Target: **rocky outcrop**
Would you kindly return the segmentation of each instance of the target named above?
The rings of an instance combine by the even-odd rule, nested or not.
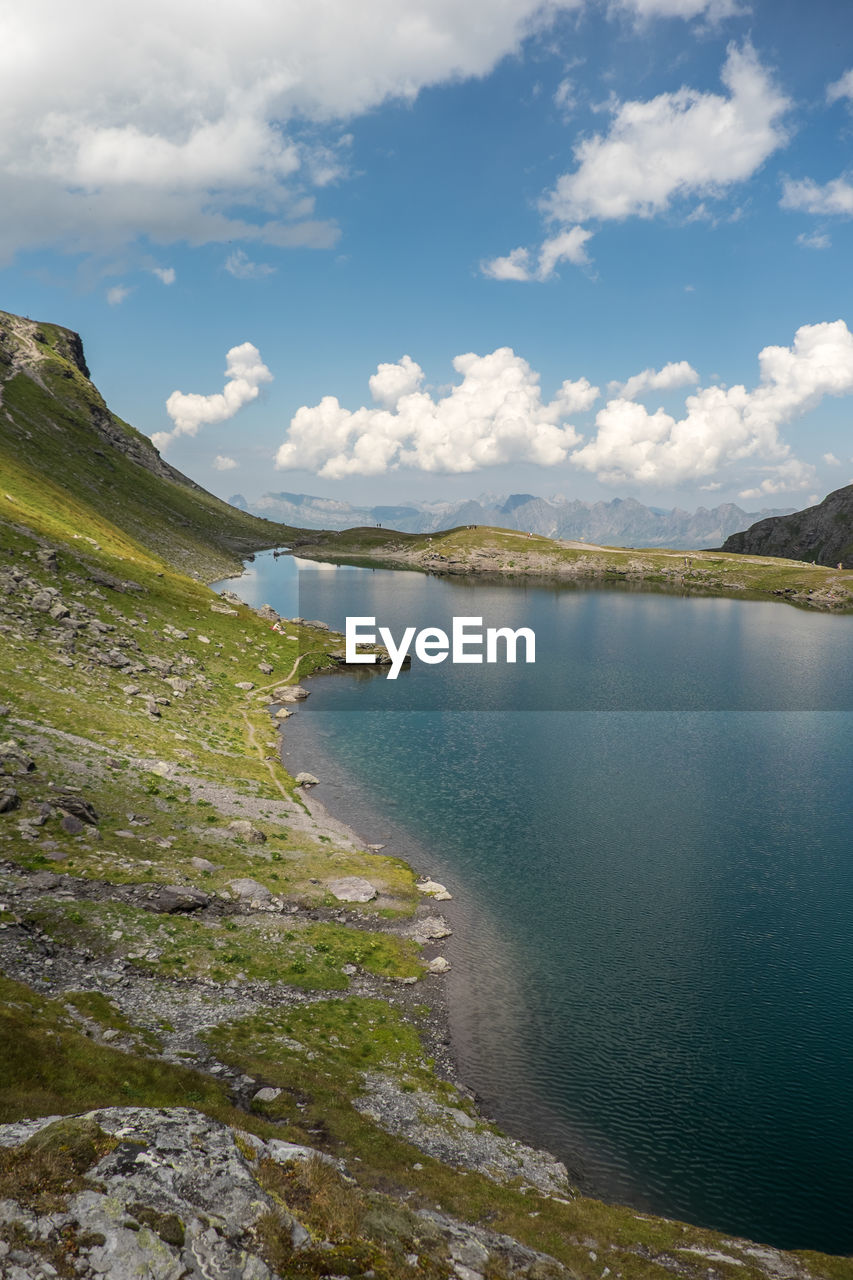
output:
[[[12,1280],[47,1280],[58,1275],[166,1280],[276,1280],[294,1276],[349,1275],[413,1277],[426,1273],[455,1280],[568,1280],[570,1272],[553,1258],[503,1234],[468,1224],[437,1210],[406,1211],[385,1197],[362,1198],[343,1162],[312,1148],[232,1129],[191,1109],[110,1108],[74,1117],[52,1117],[0,1126],[0,1179],[7,1197],[0,1199],[0,1273]],[[319,1185],[336,1186],[343,1201],[362,1211],[369,1230],[356,1241],[324,1238],[311,1203],[319,1169],[326,1170]],[[286,1188],[299,1199],[305,1222],[286,1206],[281,1193]],[[39,1213],[36,1202],[48,1187],[52,1211]],[[371,1214],[381,1225],[381,1236],[370,1229]],[[353,1270],[353,1248],[364,1260]],[[17,1173],[20,1187],[8,1186]]]
[[[392,1077],[376,1072],[366,1072],[364,1076],[365,1094],[354,1102],[355,1107],[390,1133],[403,1137],[427,1155],[450,1165],[476,1171],[499,1183],[517,1182],[544,1195],[569,1200],[574,1196],[565,1165],[547,1152],[534,1149],[492,1130],[477,1113],[473,1114],[459,1106],[445,1104],[434,1096],[408,1085],[404,1088]]]
[[[196,1112],[182,1109],[105,1108],[77,1118],[50,1117],[0,1127],[0,1146],[14,1149],[22,1168],[47,1156],[65,1167],[66,1179],[54,1188],[61,1207],[47,1215],[12,1197],[0,1200],[0,1231],[18,1247],[5,1246],[5,1263],[20,1266],[19,1276],[40,1277],[58,1274],[44,1263],[63,1246],[75,1256],[74,1271],[83,1276],[146,1276],[177,1280],[181,1277],[241,1277],[245,1280],[267,1280],[274,1274],[260,1256],[254,1228],[263,1215],[275,1214],[296,1248],[310,1239],[309,1232],[258,1185],[252,1166],[261,1158],[283,1164],[302,1150],[281,1142],[265,1143],[255,1137],[240,1146],[229,1128]]]
[[[853,484],[831,493],[818,505],[790,515],[764,519],[754,524],[744,531],[731,535],[724,544],[723,550],[740,554],[773,556],[812,562],[833,567],[853,568]]]

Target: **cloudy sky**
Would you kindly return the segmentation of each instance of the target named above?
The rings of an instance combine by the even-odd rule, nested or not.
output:
[[[195,0],[151,0],[141,9],[102,0],[46,1],[0,16],[0,306],[81,331],[94,377],[114,410],[150,436],[173,463],[221,495],[285,490],[381,502],[517,491],[595,498],[633,495],[652,505],[800,506],[853,479],[853,17],[847,0],[550,0],[258,0],[239,9]]]

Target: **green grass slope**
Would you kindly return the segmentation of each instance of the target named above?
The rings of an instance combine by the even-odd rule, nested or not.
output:
[[[295,531],[232,508],[181,474],[162,459],[149,439],[111,413],[89,377],[79,337],[70,330],[0,312],[0,465],[5,503],[16,504],[20,517],[72,524],[80,507],[117,526],[134,541],[190,574],[209,578],[233,569],[236,561],[255,548],[285,544]]]

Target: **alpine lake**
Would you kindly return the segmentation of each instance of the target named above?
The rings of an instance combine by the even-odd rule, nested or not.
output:
[[[327,566],[262,552],[228,585],[252,606],[267,602],[284,616],[323,620],[342,632],[346,616],[373,616],[399,636],[407,626],[451,628],[453,616],[482,617],[484,626],[531,627],[537,636],[535,664],[423,664],[416,661],[393,682],[373,667],[311,679],[311,698],[284,727],[284,764],[322,779],[315,796],[364,837],[443,881],[451,889],[448,994],[454,1051],[462,1079],[504,1129],[561,1157],[582,1189],[611,1200],[781,1246],[853,1253],[853,620],[776,603],[525,580],[514,582]]]

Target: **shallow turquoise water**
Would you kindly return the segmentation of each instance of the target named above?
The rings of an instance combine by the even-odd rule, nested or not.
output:
[[[635,1205],[783,1245],[853,1251],[851,1135],[853,1128],[853,862],[850,833],[853,744],[853,619],[814,615],[782,605],[619,592],[484,586],[396,573],[309,573],[293,597],[292,567],[259,558],[239,593],[254,591],[284,612],[342,623],[345,614],[376,614],[380,620],[445,625],[451,614],[476,614],[537,629],[538,660],[533,668],[419,668],[399,678],[333,676],[311,681],[312,699],[286,729],[291,762],[322,777],[318,796],[365,834],[441,876],[454,891],[451,990],[454,1041],[463,1076],[503,1125],[554,1150],[590,1188]]]

